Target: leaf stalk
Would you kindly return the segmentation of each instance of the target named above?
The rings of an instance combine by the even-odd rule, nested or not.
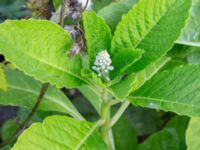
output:
[[[102,124],[101,133],[102,137],[104,141],[107,145],[109,150],[114,150],[112,142],[110,138],[110,104],[107,96],[107,92],[106,92],[105,88],[102,88],[102,94],[101,92],[102,99],[101,114],[101,118],[104,122],[103,126]]]
[[[110,121],[110,126],[111,128],[114,124],[115,126],[115,124],[120,118],[123,114],[129,105],[131,103],[128,101],[124,101],[121,105],[119,109],[116,113],[112,118]]]

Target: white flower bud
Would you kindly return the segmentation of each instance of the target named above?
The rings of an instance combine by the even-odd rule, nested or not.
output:
[[[108,69],[109,70],[111,71],[115,69],[114,68],[113,66],[109,66]]]
[[[108,73],[110,71],[107,69],[103,71],[106,73]]]
[[[105,78],[107,79],[105,80],[110,81],[110,78],[108,77]]]
[[[98,76],[101,77],[103,75],[100,73],[98,73]]]
[[[97,72],[99,77],[103,77],[103,78],[107,80],[105,81],[110,81],[109,75],[109,71],[111,71],[115,68],[112,66],[111,65],[112,61],[110,57],[110,56],[106,50],[102,51],[98,53],[94,62],[94,67],[93,65],[92,69]]]

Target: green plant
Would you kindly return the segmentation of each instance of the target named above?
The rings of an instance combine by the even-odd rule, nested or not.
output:
[[[8,20],[0,25],[0,52],[23,73],[16,70],[9,70],[4,66],[7,79],[6,85],[3,69],[0,70],[0,89],[7,90],[7,92],[0,92],[0,104],[33,108],[29,116],[18,129],[24,129],[25,125],[30,121],[36,109],[42,111],[56,111],[68,116],[59,115],[51,116],[46,119],[41,123],[34,123],[20,135],[12,150],[33,149],[33,150],[52,149],[66,150],[67,149],[95,149],[99,150],[108,149],[112,150],[115,149],[115,143],[112,132],[118,120],[125,122],[121,117],[125,110],[130,104],[154,109],[174,112],[180,115],[185,115],[191,117],[200,117],[200,97],[199,93],[200,83],[200,65],[189,64],[185,59],[190,59],[192,54],[195,55],[192,46],[199,47],[200,35],[199,30],[194,22],[199,24],[199,17],[198,13],[200,0],[176,0],[129,0],[109,4],[103,8],[97,13],[93,11],[84,11],[81,18],[84,34],[79,36],[78,40],[73,38],[63,29],[65,14],[62,14],[65,7],[63,4],[60,19],[60,26],[50,21],[29,19],[30,20]],[[89,122],[79,113],[68,98],[59,90],[61,88],[76,88],[84,94],[97,111],[100,117],[96,122]],[[135,146],[139,149],[149,149],[149,143],[154,143],[150,149],[179,149],[178,138],[171,129],[166,128],[156,134],[143,143]],[[82,36],[85,38],[87,52],[82,49],[74,55],[70,55],[72,50]],[[177,44],[183,44],[189,47],[185,53],[177,54],[178,49]],[[118,103],[122,105],[111,115],[111,108]],[[165,142],[174,141],[164,146],[159,143],[155,144],[158,139]],[[56,9],[62,1],[55,1]],[[192,132],[191,128],[186,135],[190,137]],[[194,141],[189,140],[187,145],[193,145]],[[194,31],[197,32],[197,36],[193,36]],[[130,128],[130,133],[134,135],[134,132]],[[196,122],[189,123],[193,126]],[[199,145],[199,140],[194,143]],[[117,133],[113,135],[117,138]]]

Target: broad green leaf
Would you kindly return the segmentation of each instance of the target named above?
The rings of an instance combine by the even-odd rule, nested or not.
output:
[[[62,3],[62,0],[54,0],[52,1],[55,9],[57,10]]]
[[[168,128],[169,129],[165,129],[156,133],[151,136],[143,143],[138,146],[138,150],[179,150],[178,139],[177,135],[175,130]]]
[[[92,6],[93,10],[97,11],[108,5],[113,1],[111,0],[92,0],[93,4]]]
[[[114,69],[111,73],[111,78],[113,78],[125,72],[127,69],[128,68],[134,63],[141,58],[144,51],[139,49],[133,50],[125,50],[127,49],[124,50],[119,52],[115,54],[113,58],[112,59],[112,64],[114,68]]]
[[[192,7],[190,11],[190,16],[189,20],[188,20],[186,25],[182,32],[181,36],[179,38],[176,42],[177,43],[191,46],[195,46],[200,47],[200,27],[199,29],[200,23],[200,0],[192,0]]]
[[[97,124],[86,122],[88,121],[79,121],[63,116],[52,116],[45,119],[43,123],[35,123],[22,134],[19,138],[17,142],[12,149],[13,150],[42,150],[46,149],[51,150],[76,150],[80,149],[89,150],[106,150],[106,147],[103,141],[97,132],[96,133]]]
[[[130,74],[132,75],[129,75],[123,79],[121,80],[117,83],[110,86],[108,90],[117,98],[121,100],[123,100],[128,96],[131,91],[133,85],[132,85],[135,79],[135,75],[134,74]]]
[[[134,91],[139,88],[146,82],[150,79],[165,65],[166,65],[167,62],[169,62],[170,58],[165,56],[163,57],[162,57],[154,62],[150,64],[144,69],[135,74],[135,79],[133,83],[132,81],[132,86],[131,91]]]
[[[40,91],[42,84],[32,78],[27,76],[20,72],[16,71],[6,71],[6,74],[8,82],[8,91],[6,92],[0,92],[0,104],[3,105],[19,106],[29,108],[33,108],[34,104],[36,101]],[[57,111],[70,114],[72,116],[77,119],[83,119],[81,116],[67,97],[60,91],[54,87],[53,86],[49,86],[49,87],[38,109],[38,110],[47,111]]]
[[[133,49],[137,48],[145,50],[143,57],[138,61],[132,65],[129,70],[132,71],[138,71],[143,69],[149,64],[153,62],[162,56],[166,54],[166,53],[172,46],[174,42],[178,37],[184,25],[189,13],[189,9],[191,5],[191,0],[142,0],[136,4],[127,14],[123,16],[121,21],[117,27],[112,43],[112,47],[111,52],[112,54],[116,52],[121,51],[122,48]]]
[[[164,127],[167,128],[172,128],[176,130],[178,137],[179,140],[179,144],[180,150],[186,150],[186,145],[185,136],[186,130],[188,126],[189,121],[189,117],[183,116],[178,116],[178,115],[174,117],[167,123],[168,124]]]
[[[107,23],[110,27],[112,31],[114,31],[117,25],[120,21],[123,14],[127,13],[133,6],[134,4],[138,2],[138,0],[122,0],[124,1],[114,2],[98,11],[98,15],[104,18]]]
[[[94,88],[87,85],[84,85],[78,88],[78,90],[82,93],[84,97],[86,97],[89,102],[91,103],[99,114],[101,113],[101,106],[102,102],[101,97],[99,91],[95,90]]]
[[[200,146],[199,133],[200,135],[200,118],[191,118],[191,120],[190,120],[188,128],[186,132],[186,138],[187,150],[198,150]]]
[[[99,51],[106,50],[109,52],[110,50],[111,37],[112,38],[111,32],[108,26],[102,18],[96,15],[96,13],[92,11],[88,11],[90,12],[84,12],[83,15],[83,22],[85,34],[87,49],[89,57],[90,62],[90,66],[92,66],[96,57],[96,56]]]
[[[150,80],[145,83],[141,88],[136,91],[132,93],[129,99],[133,104],[156,109],[161,109],[167,111],[172,111],[182,115],[195,116],[200,116],[200,108],[198,104],[200,103],[200,97],[199,93],[200,83],[200,65],[189,65],[187,66],[177,67],[173,69],[164,71],[156,75]]]
[[[7,84],[6,80],[3,69],[0,65],[0,90],[7,91]]]
[[[116,97],[120,99],[124,99],[133,91],[134,91],[139,88],[147,81],[153,77],[170,59],[167,57],[163,57],[153,63],[149,65],[143,70],[138,72],[139,73],[134,73],[129,75],[118,82],[110,86],[109,91]]]
[[[16,21],[7,21],[0,25],[0,52],[6,56],[6,59],[10,61],[17,66],[20,70],[22,70],[28,75],[32,76],[38,80],[45,82],[49,82],[54,85],[58,87],[76,87],[80,85],[84,82],[80,76],[81,68],[81,57],[77,56],[70,58],[67,57],[67,52],[72,44],[72,40],[70,36],[60,27],[54,23],[44,20],[23,20],[19,21],[15,20]]]
[[[132,126],[130,122],[131,121],[128,121],[125,117],[121,117],[118,122],[114,125],[112,129],[115,142],[115,149],[118,150],[133,150],[137,148],[137,135],[135,130]]]

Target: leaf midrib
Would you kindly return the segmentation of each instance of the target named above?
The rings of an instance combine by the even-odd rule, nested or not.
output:
[[[87,140],[94,132],[99,125],[99,124],[101,120],[95,124],[89,131],[81,140],[78,145],[77,145],[75,150],[78,150]]]
[[[69,71],[57,66],[53,64],[49,63],[43,59],[39,59],[36,57],[33,56],[35,55],[31,55],[28,53],[23,52],[25,51],[20,51],[20,52],[25,54],[26,55],[27,55],[31,58],[35,59],[36,61],[41,62],[47,65],[53,67],[51,68],[56,68],[56,69],[71,75],[72,76],[76,77],[76,78],[80,79],[80,80],[85,82],[85,80],[79,76]]]
[[[149,29],[145,35],[144,34],[143,38],[142,38],[138,41],[139,42],[135,44],[134,48],[138,48],[138,47],[145,39],[151,32],[158,24],[163,18],[167,13],[171,11],[171,9],[167,9],[160,17],[157,21],[157,22],[154,23],[150,29],[149,27]],[[169,8],[173,7],[173,6],[176,2],[176,1],[172,4],[171,4]]]

